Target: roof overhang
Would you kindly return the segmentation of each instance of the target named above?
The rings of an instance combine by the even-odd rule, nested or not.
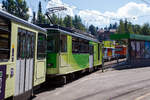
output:
[[[112,34],[111,36],[110,34],[110,39],[115,40],[121,40],[128,39],[137,40],[150,41],[150,36],[145,35],[131,34]]]

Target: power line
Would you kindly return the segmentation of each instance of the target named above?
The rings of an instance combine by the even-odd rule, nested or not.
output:
[[[142,1],[149,5],[150,5],[150,3],[149,2],[145,0],[140,0]]]

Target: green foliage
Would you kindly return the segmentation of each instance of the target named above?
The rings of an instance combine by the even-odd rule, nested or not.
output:
[[[28,8],[27,4],[25,0],[3,0],[2,3],[2,7],[9,13],[21,18],[25,20],[28,20],[29,19],[29,15],[27,13],[29,9]]]
[[[68,15],[64,18],[64,23],[65,27],[73,27],[72,21],[72,17]]]
[[[92,35],[96,35],[96,29],[94,25],[90,25],[89,28],[89,30]]]
[[[43,16],[42,9],[42,5],[40,0],[38,7],[37,19],[36,24],[42,24],[49,23],[48,20],[48,18],[47,20],[44,14]]]
[[[35,24],[36,24],[36,12],[33,12],[33,16],[32,23]]]
[[[80,17],[80,16],[75,15],[75,16],[72,22],[73,22],[73,24],[74,28],[84,31],[86,30],[84,24],[83,26],[82,21]]]
[[[150,35],[150,25],[147,23],[145,23],[141,28],[141,34],[146,35]]]
[[[120,20],[120,23],[117,30],[117,33],[121,34],[128,33],[132,34],[135,33],[134,30],[134,25],[131,24],[133,23],[126,21],[128,20],[122,21],[124,20]]]
[[[58,23],[60,26],[64,26],[63,19],[64,18],[60,18],[58,19]]]
[[[57,16],[54,14],[51,16],[51,20],[53,21],[53,24],[58,24],[59,21],[57,20],[59,20]]]
[[[120,23],[118,28],[117,33],[122,34],[120,33],[125,33],[125,26],[123,20],[120,20]]]
[[[146,35],[150,35],[150,25],[147,23],[146,22],[143,26],[137,25],[133,25],[130,21],[129,23],[126,19],[125,21],[120,20],[120,24],[117,30],[117,33],[120,34],[128,33],[131,34],[139,34]]]
[[[135,34],[141,34],[141,26],[139,25],[133,25],[133,30]]]

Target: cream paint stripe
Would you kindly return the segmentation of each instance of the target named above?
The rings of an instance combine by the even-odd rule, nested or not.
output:
[[[148,93],[135,99],[136,100],[141,100],[146,97],[149,96],[150,96],[150,93]]]

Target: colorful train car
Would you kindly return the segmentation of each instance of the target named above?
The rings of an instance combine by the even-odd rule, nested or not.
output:
[[[0,81],[0,100],[2,100],[7,98],[14,97],[11,99],[20,100],[25,100],[29,98],[32,94],[33,88],[38,85],[39,85],[45,81],[46,69],[46,44],[45,46],[46,40],[46,30],[30,23],[12,15],[6,12],[0,10]]]
[[[119,57],[120,58],[125,58],[127,54],[127,46],[123,45],[116,45],[115,48],[115,55]]]
[[[104,60],[106,61],[110,61],[110,60],[115,58],[115,41],[103,41],[104,55]]]
[[[94,36],[90,35],[87,33],[80,33],[70,29],[58,26],[43,25],[39,25],[42,27],[46,29],[47,29],[48,33],[47,34],[47,76],[50,76],[65,75],[79,71],[87,70],[91,70],[101,65],[102,63],[102,45]]]

